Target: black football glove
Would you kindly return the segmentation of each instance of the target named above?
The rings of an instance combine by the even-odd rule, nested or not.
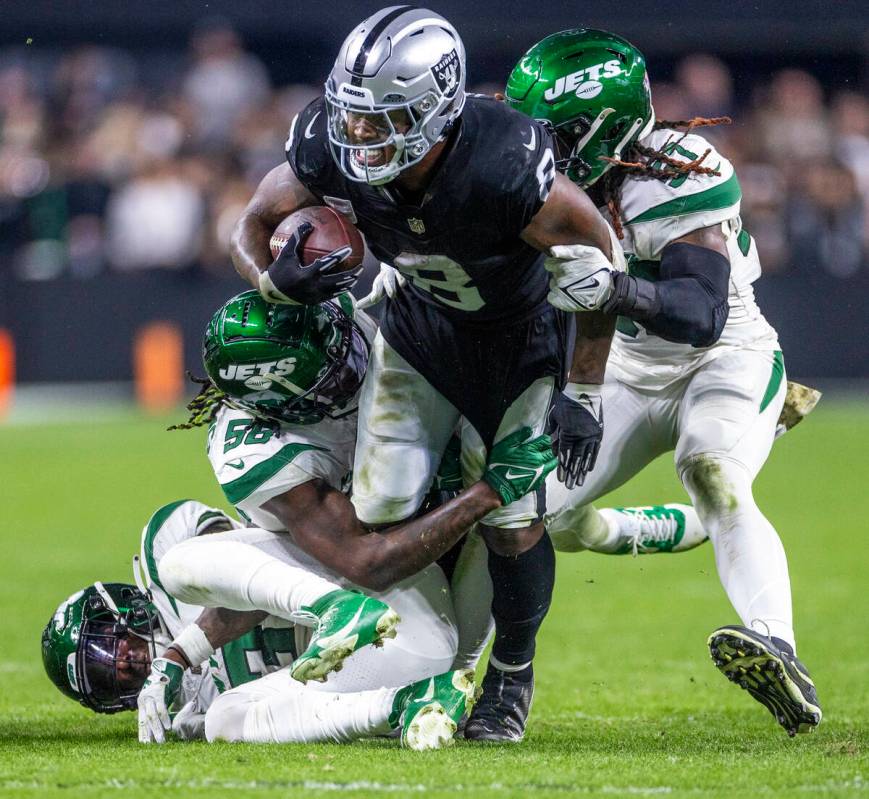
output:
[[[345,261],[352,251],[350,246],[341,247],[307,265],[302,264],[300,258],[301,245],[314,228],[310,223],[303,222],[289,239],[276,259],[259,278],[259,292],[267,302],[286,304],[316,305],[350,289],[356,282],[363,269],[361,265],[353,271],[332,271]]]
[[[552,410],[552,418],[555,428],[552,438],[557,439],[557,450],[558,460],[557,477],[569,489],[583,484],[586,474],[594,468],[603,435],[603,414],[600,386],[568,383],[564,391],[557,394]]]

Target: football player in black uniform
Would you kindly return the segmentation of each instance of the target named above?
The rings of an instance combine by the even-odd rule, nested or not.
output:
[[[381,10],[358,26],[344,42],[321,97],[294,118],[286,146],[287,162],[265,177],[233,233],[233,258],[237,271],[273,302],[317,303],[351,284],[356,275],[336,270],[340,250],[304,268],[296,255],[298,236],[273,263],[267,242],[279,220],[305,205],[326,204],[347,216],[363,233],[372,254],[400,271],[407,282],[388,302],[363,386],[354,469],[353,502],[360,520],[371,526],[394,524],[415,514],[429,488],[450,435],[460,428],[465,485],[479,477],[491,445],[523,426],[542,434],[551,410],[558,434],[559,476],[571,486],[593,467],[603,428],[600,392],[614,321],[596,312],[580,314],[572,361],[567,359],[569,315],[547,303],[547,290],[575,297],[589,288],[570,280],[570,263],[597,263],[606,270],[621,253],[605,221],[581,191],[556,171],[551,138],[546,128],[491,98],[465,95],[465,50],[453,26],[438,14],[406,5]],[[544,496],[533,492],[487,516],[478,528],[488,544],[496,636],[482,696],[467,726],[466,737],[479,740],[521,741],[533,691],[532,661],[536,634],[549,606],[554,579],[554,552],[543,527]],[[559,280],[547,283],[546,265],[558,266]]]

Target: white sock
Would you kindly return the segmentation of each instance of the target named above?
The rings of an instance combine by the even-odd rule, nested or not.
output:
[[[706,456],[697,459],[683,471],[682,478],[703,526],[712,540],[720,579],[731,603],[745,626],[767,636],[774,636],[784,640],[796,649],[793,629],[790,584],[786,556],[778,534],[756,505],[751,490],[752,479],[747,469],[734,461]]]
[[[572,508],[569,517],[565,515],[560,518],[558,529],[548,529],[554,548],[560,552],[577,552],[587,550],[605,553],[615,552],[619,537],[618,524],[606,518],[591,505],[586,505],[578,508]],[[569,519],[569,529],[562,525]]]
[[[206,736],[209,741],[219,740],[254,743],[304,743],[327,742],[341,743],[390,732],[389,718],[397,688],[388,688],[352,693],[340,693],[312,690],[298,684],[298,688],[284,684],[281,690],[265,695],[258,691],[251,695],[237,689],[220,696],[208,711],[205,726]],[[279,672],[287,683],[292,683],[287,674]]]
[[[180,543],[169,550],[159,561],[159,575],[165,590],[178,600],[190,604],[246,611],[261,610],[279,618],[310,625],[310,618],[296,615],[302,607],[311,605],[320,597],[341,587],[306,569],[288,564],[252,545],[236,541],[218,540],[214,537],[205,536]]]

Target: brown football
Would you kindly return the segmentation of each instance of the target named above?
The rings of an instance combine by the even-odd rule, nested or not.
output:
[[[364,243],[361,235],[348,219],[328,206],[313,206],[301,209],[288,216],[277,226],[270,240],[270,247],[273,258],[277,258],[283,247],[302,222],[309,222],[314,228],[303,242],[300,254],[302,264],[307,265],[318,258],[344,246],[350,246],[352,250],[351,254],[341,265],[343,271],[354,269],[362,263],[364,252]]]

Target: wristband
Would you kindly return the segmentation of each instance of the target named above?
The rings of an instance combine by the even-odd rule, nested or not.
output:
[[[214,654],[215,650],[200,627],[196,623],[192,623],[183,629],[170,645],[170,648],[175,648],[180,650],[193,668],[197,667],[207,660]]]
[[[562,392],[565,396],[575,402],[580,402],[581,395],[585,395],[591,398],[599,398],[601,394],[602,388],[602,384],[594,384],[569,382],[565,384]]]

